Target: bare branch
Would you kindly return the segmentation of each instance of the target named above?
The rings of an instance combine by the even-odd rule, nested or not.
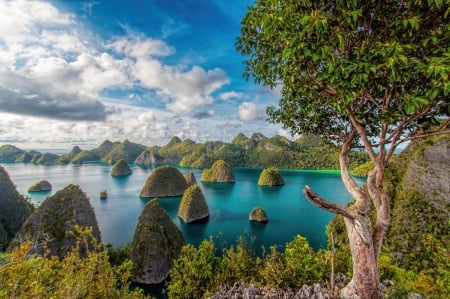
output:
[[[303,193],[307,200],[309,201],[320,208],[333,213],[341,215],[350,219],[355,219],[355,216],[350,213],[347,208],[343,206],[329,201],[322,198],[316,193],[312,190],[312,188],[307,185],[303,188]]]

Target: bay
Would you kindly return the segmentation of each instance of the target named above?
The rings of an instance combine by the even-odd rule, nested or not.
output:
[[[180,229],[187,243],[197,246],[205,239],[212,237],[219,247],[233,245],[239,236],[247,237],[255,251],[260,252],[261,246],[282,245],[293,240],[295,236],[299,234],[306,237],[313,248],[318,249],[326,246],[325,228],[333,215],[314,206],[305,199],[301,190],[306,185],[310,186],[323,197],[344,205],[352,199],[343,185],[339,174],[331,172],[292,170],[281,170],[286,185],[279,187],[262,187],[256,183],[262,170],[254,168],[234,168],[236,183],[212,183],[200,182],[201,169],[177,167],[183,174],[193,172],[210,208],[210,217],[206,223],[186,224],[177,216],[178,205],[182,197],[159,198],[159,202],[165,209],[173,221]],[[15,163],[3,165],[20,193],[31,198],[32,202],[38,204],[50,195],[72,183],[79,185],[89,198],[94,209],[100,229],[103,243],[121,247],[132,240],[136,223],[143,208],[148,200],[139,198],[139,193],[147,178],[154,169],[131,166],[133,175],[123,178],[115,178],[110,175],[111,165],[96,163],[46,166],[40,165]],[[249,222],[248,216],[253,207],[261,207],[265,209],[269,219],[267,224]],[[41,179],[49,180],[53,187],[52,193],[28,193],[27,189]],[[108,190],[108,198],[102,201],[98,194],[103,190]]]

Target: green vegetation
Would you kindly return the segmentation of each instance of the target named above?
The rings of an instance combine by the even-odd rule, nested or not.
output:
[[[113,164],[122,159],[128,162],[132,163],[139,155],[141,153],[145,150],[145,146],[139,144],[133,143],[127,140],[120,143],[115,144],[107,154],[101,157],[102,161],[109,164]]]
[[[21,228],[23,224],[32,212],[33,208],[32,204],[21,195],[20,195],[5,169],[0,165],[0,252],[5,250],[8,245],[15,235]]]
[[[201,181],[214,182],[226,182],[233,183],[236,181],[235,178],[234,173],[230,165],[223,160],[217,160],[210,169],[204,169],[201,176]]]
[[[270,167],[265,169],[264,169],[261,173],[258,180],[258,185],[275,186],[280,186],[285,184],[282,176],[278,169],[274,167]]]
[[[266,213],[264,209],[260,207],[256,207],[254,208],[253,208],[249,215],[249,220],[252,221],[266,223],[268,222],[268,218]]]
[[[14,163],[22,154],[23,156],[24,151],[12,145],[3,145],[1,146],[0,147],[0,162],[5,163]]]
[[[111,175],[114,176],[118,177],[131,175],[132,173],[132,171],[129,165],[125,160],[121,159],[114,164],[114,165],[111,170]]]
[[[141,190],[140,195],[141,198],[162,197],[179,196],[183,194],[187,187],[187,183],[181,172],[176,168],[172,166],[162,166],[157,168],[150,174]]]
[[[212,295],[222,285],[232,285],[237,281],[241,281],[259,286],[267,286],[277,288],[300,287],[304,284],[312,283],[326,277],[323,260],[312,249],[304,237],[297,236],[293,241],[286,244],[284,252],[279,252],[275,246],[271,247],[269,252],[264,253],[262,258],[256,257],[245,237],[239,237],[236,247],[217,249],[212,238],[203,241],[197,249],[190,244],[183,247],[181,255],[174,263],[174,267],[171,273],[171,278],[167,285],[169,298],[206,298]]]
[[[79,254],[81,248],[86,248],[82,245],[92,240],[92,231],[75,226],[75,233],[77,242],[68,252],[64,258],[48,257],[29,254],[33,243],[26,242],[17,247],[13,252],[0,256],[0,298],[115,298],[119,299],[126,298],[146,298],[140,289],[131,290],[129,280],[131,273],[132,264],[128,261],[117,266],[112,266],[109,262],[108,252],[101,249],[101,244],[96,242],[92,244],[94,250],[89,250],[82,259]]]

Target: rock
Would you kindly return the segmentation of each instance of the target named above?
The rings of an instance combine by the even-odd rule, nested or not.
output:
[[[201,181],[218,182],[224,182],[233,183],[236,181],[235,178],[234,173],[230,165],[223,160],[217,160],[210,169],[204,169],[201,176]]]
[[[76,225],[83,227],[88,227],[92,228],[92,236],[101,242],[100,232],[94,211],[87,196],[78,185],[70,184],[63,189],[58,191],[52,196],[47,197],[42,203],[38,209],[34,211],[25,223],[20,231],[12,243],[11,249],[27,240],[32,241],[33,245],[31,253],[56,255],[63,258],[76,244],[76,239],[72,233]]]
[[[253,208],[249,215],[249,220],[252,221],[266,223],[268,222],[268,218],[266,213],[263,208],[259,207],[254,207],[256,208]]]
[[[136,265],[135,269],[133,273],[132,280],[139,283],[152,284],[160,283],[167,278],[173,265],[173,260],[179,257],[184,241],[183,237],[179,229],[171,220],[169,216],[159,204],[157,199],[153,199],[147,203],[139,218],[130,248],[130,258]]]
[[[179,205],[178,214],[179,217],[184,220],[185,223],[190,223],[200,221],[205,219],[209,217],[209,209],[206,202],[205,198],[200,188],[196,183],[187,188],[185,192]]]
[[[127,176],[132,174],[132,171],[129,165],[125,160],[121,159],[122,160],[118,160],[114,165],[111,170],[111,175],[117,177]]]
[[[277,168],[273,167],[269,167],[269,168],[264,169],[261,173],[258,180],[258,185],[271,186],[281,186],[285,184],[284,180],[281,174]]]
[[[161,164],[164,162],[164,158],[160,156],[156,153],[154,151],[150,151],[146,150],[147,151],[144,151],[137,157],[135,161],[134,160],[135,165],[150,165]]]
[[[197,183],[194,173],[190,172],[185,175],[185,179],[189,187],[190,186],[196,184],[197,184]]]
[[[147,179],[140,193],[140,197],[145,198],[157,197],[161,197],[182,196],[187,187],[187,184],[185,179],[180,171],[176,168],[172,166],[162,166],[155,169]]]
[[[29,187],[28,192],[48,192],[52,190],[52,185],[46,180],[42,180]]]
[[[33,211],[33,206],[17,191],[6,170],[0,165],[0,251],[4,251],[17,232],[21,229],[22,225]]]

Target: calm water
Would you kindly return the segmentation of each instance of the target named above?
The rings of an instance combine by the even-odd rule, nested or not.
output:
[[[159,201],[182,232],[186,241],[196,246],[204,239],[212,236],[218,244],[234,244],[238,236],[254,237],[254,249],[258,251],[262,245],[284,244],[293,240],[294,236],[298,234],[305,236],[316,250],[326,244],[325,227],[333,215],[314,206],[305,199],[301,191],[304,185],[308,184],[324,197],[339,203],[344,204],[350,200],[350,196],[345,189],[338,174],[301,171],[281,171],[286,183],[283,187],[263,187],[256,185],[261,169],[245,168],[234,168],[237,183],[200,183],[201,169],[179,168],[182,173],[193,172],[206,198],[210,211],[210,219],[205,223],[185,225],[177,216],[177,210],[181,197],[161,198]],[[19,164],[2,164],[20,193],[30,197],[32,202],[38,203],[71,183],[79,185],[88,196],[95,211],[102,235],[103,243],[119,247],[131,241],[138,218],[147,201],[140,198],[139,193],[146,179],[153,170],[136,167],[132,167],[133,174],[125,178],[115,178],[110,175],[111,166],[97,163],[80,165],[48,166]],[[252,223],[248,222],[248,215],[254,206],[263,207],[270,218],[267,224]],[[41,179],[49,180],[53,187],[52,193],[40,194],[27,193],[27,189]],[[108,199],[100,201],[98,193],[105,188],[108,192]]]

